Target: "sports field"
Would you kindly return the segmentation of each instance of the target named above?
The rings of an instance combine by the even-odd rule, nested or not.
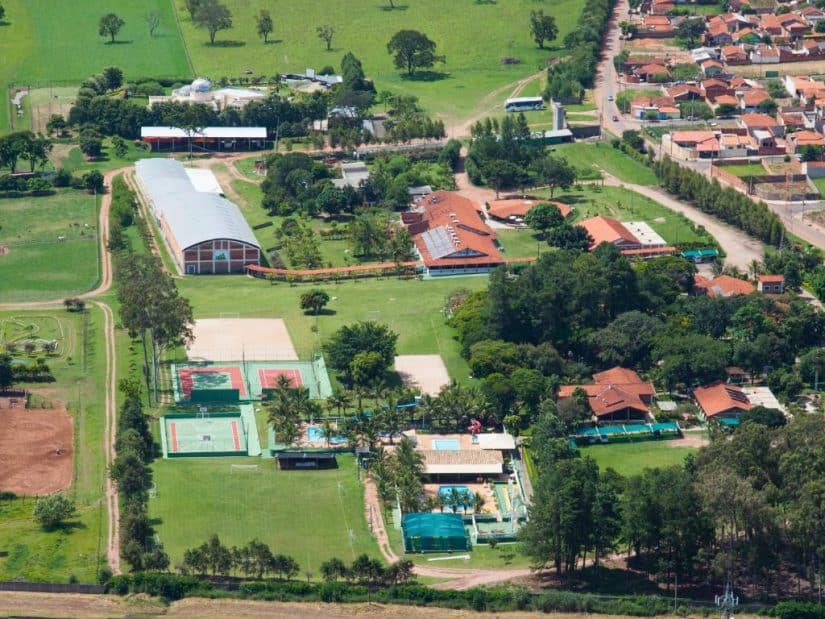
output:
[[[621,475],[628,476],[639,474],[646,468],[658,468],[681,464],[688,454],[696,453],[699,449],[691,447],[674,447],[672,441],[644,441],[628,443],[617,443],[580,448],[580,454],[592,457],[599,465],[602,470],[612,468]]]
[[[112,65],[122,67],[127,78],[144,77],[170,77],[191,75],[182,41],[175,24],[175,19],[170,0],[145,0],[138,2],[127,0],[85,0],[81,2],[56,2],[52,0],[4,0],[7,22],[0,27],[0,88],[3,94],[0,112],[0,133],[8,128],[8,105],[6,91],[10,83],[38,86],[77,84],[88,76]],[[115,12],[126,21],[114,45],[98,35],[98,19],[108,12]],[[161,16],[161,26],[154,37],[150,37],[143,16],[150,11],[157,11]]]
[[[300,359],[308,359],[334,331],[343,326],[362,320],[375,320],[386,324],[399,334],[397,354],[440,354],[453,380],[466,380],[469,375],[468,363],[459,355],[460,349],[453,332],[446,324],[442,311],[447,295],[457,289],[476,290],[487,286],[488,277],[447,278],[435,280],[399,280],[393,277],[369,279],[336,283],[290,285],[286,284],[270,285],[266,281],[240,276],[222,276],[218,287],[214,278],[184,278],[178,281],[180,292],[191,300],[196,318],[217,317],[222,313],[237,313],[239,317],[274,317],[284,319]],[[300,295],[316,286],[326,290],[332,298],[325,314],[318,317],[304,314],[299,307]],[[312,331],[317,321],[317,332]]]
[[[303,0],[283,0],[275,6],[265,0],[227,0],[235,25],[232,30],[219,32],[214,46],[210,45],[207,32],[195,28],[180,0],[175,0],[184,37],[197,73],[214,78],[241,75],[247,68],[256,74],[271,75],[275,72],[298,71],[330,65],[338,69],[342,55],[351,50],[362,62],[367,76],[374,79],[379,91],[389,89],[419,96],[424,107],[452,119],[502,101],[512,88],[503,88],[499,95],[482,102],[488,93],[538,71],[548,55],[561,53],[538,49],[531,38],[528,27],[530,10],[541,9],[555,17],[560,33],[554,44],[559,46],[578,18],[581,4],[573,0],[539,3],[534,0],[508,0],[504,2],[445,2],[441,0],[416,0],[397,2],[393,11],[386,0],[351,0],[347,2],[307,2]],[[446,64],[434,66],[435,73],[418,80],[407,80],[394,67],[385,46],[394,33],[403,29],[421,30],[438,44],[437,53],[446,55]],[[255,34],[254,15],[262,8],[272,9],[275,28],[268,46]],[[330,23],[336,30],[330,52],[316,34],[316,26]],[[501,64],[504,57],[518,58],[521,64]]]
[[[4,248],[0,253],[0,299],[6,302],[33,301],[72,295],[91,289],[98,280],[97,204],[94,196],[75,190],[70,190],[51,196],[0,200],[0,247]]]
[[[375,557],[379,556],[377,546],[369,534],[364,516],[363,491],[356,478],[356,462],[350,455],[338,455],[338,469],[309,471],[278,471],[274,460],[232,458],[155,461],[152,468],[158,496],[149,500],[150,516],[160,520],[157,530],[173,564],[181,560],[184,550],[201,544],[213,533],[217,533],[225,544],[239,546],[256,537],[270,545],[274,552],[292,555],[301,564],[301,574],[310,571],[318,578],[320,563],[335,556],[349,563],[358,555],[365,552]],[[258,464],[257,471],[231,469],[232,463],[244,465]]]

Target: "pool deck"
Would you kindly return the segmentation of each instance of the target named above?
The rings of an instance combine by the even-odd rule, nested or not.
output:
[[[421,434],[410,431],[403,433],[417,441],[418,449],[439,450],[436,442],[441,441],[448,441],[458,443],[458,450],[462,451],[467,450],[480,449],[478,443],[473,443],[473,436],[469,434]],[[442,446],[441,450],[445,450]]]
[[[466,483],[457,483],[455,484],[441,483],[435,484],[425,484],[424,489],[426,497],[436,497],[440,487],[447,486],[465,486],[474,494],[479,492],[484,499],[484,504],[480,513],[491,514],[498,514],[498,509],[494,492],[490,484]],[[445,507],[445,513],[452,511]],[[437,508],[434,512],[441,512]],[[458,514],[462,513],[460,509]]]

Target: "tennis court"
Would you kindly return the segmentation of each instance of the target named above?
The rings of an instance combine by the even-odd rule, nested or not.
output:
[[[282,378],[288,379],[290,388],[307,388],[312,399],[324,399],[331,395],[332,389],[323,356],[319,355],[311,361],[238,361],[213,364],[208,362],[172,364],[174,396],[177,403],[228,403],[258,401],[267,398],[269,391],[277,389]]]
[[[168,414],[163,419],[162,447],[165,458],[201,456],[237,456],[249,455],[249,433],[254,431],[257,436],[257,430],[254,425],[247,423],[241,413],[231,412],[215,412],[213,413],[183,414]]]

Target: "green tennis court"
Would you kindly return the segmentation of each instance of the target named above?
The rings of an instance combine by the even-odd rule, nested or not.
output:
[[[228,456],[249,455],[248,438],[249,431],[258,433],[254,424],[249,427],[241,413],[207,413],[193,414],[168,414],[163,419],[162,445],[165,458],[192,456]]]

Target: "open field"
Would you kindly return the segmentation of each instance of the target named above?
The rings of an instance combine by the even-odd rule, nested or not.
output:
[[[33,301],[75,294],[88,290],[94,286],[99,276],[99,263],[97,233],[97,207],[95,196],[69,189],[52,196],[0,200],[0,246],[7,248],[0,258],[0,297],[4,302]]]
[[[3,102],[0,106],[0,133],[8,129],[8,104],[6,92],[10,83],[38,86],[77,84],[91,74],[113,65],[124,69],[127,79],[146,76],[161,77],[187,76],[191,74],[181,38],[176,27],[171,3],[166,0],[146,0],[142,2],[131,2],[127,0],[86,0],[82,3],[56,2],[49,0],[5,0],[6,23],[0,29],[0,90],[3,94]],[[115,12],[127,22],[113,45],[99,35],[97,28],[99,17],[109,12]],[[161,16],[161,26],[154,37],[150,37],[143,16],[150,11],[157,11]]]
[[[72,468],[72,484],[68,492],[77,503],[78,515],[68,527],[45,533],[32,519],[34,500],[28,498],[0,502],[0,580],[24,579],[35,581],[65,582],[72,573],[83,582],[94,582],[97,570],[105,564],[105,543],[100,545],[106,534],[102,498],[105,470],[102,444],[104,419],[103,406],[105,356],[102,344],[102,315],[96,308],[88,311],[88,323],[84,326],[84,315],[57,310],[31,312],[32,323],[47,324],[47,319],[58,322],[64,338],[56,356],[46,358],[56,381],[45,385],[30,384],[22,385],[48,400],[60,400],[66,403],[68,412],[72,416],[75,452]],[[28,321],[28,312],[0,312],[0,320]],[[129,355],[123,354],[122,362],[128,363]]]
[[[698,452],[697,448],[671,446],[670,441],[649,441],[626,443],[618,443],[581,448],[580,454],[592,457],[599,465],[602,470],[612,468],[621,475],[628,476],[639,474],[646,468],[659,468],[681,464],[687,455]]]
[[[507,258],[517,258],[537,256],[541,249],[547,249],[547,245],[545,241],[537,239],[533,231],[528,228],[521,229],[496,229],[497,237],[502,249],[502,255]]]
[[[485,95],[539,70],[548,56],[561,54],[561,50],[539,50],[531,39],[527,25],[530,10],[538,8],[533,0],[514,0],[496,3],[470,3],[427,0],[396,4],[395,10],[390,10],[389,3],[370,0],[355,0],[345,3],[308,3],[302,0],[286,0],[278,4],[274,31],[267,46],[254,32],[254,15],[262,8],[272,8],[265,0],[230,0],[226,3],[233,13],[234,29],[218,33],[215,45],[209,45],[207,32],[195,28],[181,0],[175,0],[183,35],[197,73],[212,78],[241,75],[247,68],[259,75],[271,75],[277,72],[302,71],[309,66],[318,70],[328,64],[338,69],[342,55],[351,50],[362,62],[367,76],[374,80],[379,91],[387,89],[418,96],[425,108],[450,120],[469,115],[480,107],[484,110],[504,99],[512,88],[504,88],[495,96],[483,101]],[[446,55],[446,63],[434,66],[434,71],[417,79],[406,79],[393,66],[385,46],[394,33],[402,29],[421,30],[438,44],[438,53]],[[557,46],[574,26],[582,5],[571,0],[561,0],[538,7],[555,17],[559,30]],[[316,35],[316,26],[330,23],[336,30],[330,52]],[[501,64],[503,57],[518,57],[520,65]]]
[[[349,563],[362,552],[379,558],[378,548],[369,533],[364,516],[363,490],[356,477],[356,460],[350,455],[338,455],[338,469],[309,471],[278,471],[274,460],[231,458],[160,460],[153,464],[154,479],[157,486],[157,497],[149,501],[150,514],[161,521],[157,529],[173,564],[181,560],[185,549],[200,545],[213,533],[217,533],[226,545],[242,545],[256,537],[269,545],[273,551],[293,556],[301,566],[301,574],[308,570],[319,576],[320,563],[335,556]],[[233,464],[259,464],[258,471],[230,471]]]
[[[217,317],[222,313],[237,313],[239,317],[268,317],[284,319],[291,338],[301,359],[307,359],[336,330],[345,324],[372,319],[386,324],[399,334],[397,354],[441,354],[453,380],[467,380],[470,370],[459,354],[459,347],[444,319],[442,308],[449,292],[461,288],[476,290],[487,286],[487,277],[448,278],[436,280],[400,280],[390,277],[337,283],[289,285],[283,284],[271,285],[263,280],[240,276],[224,276],[219,278],[207,277],[187,277],[177,282],[181,293],[191,300],[196,318]],[[326,290],[332,299],[327,307],[328,313],[316,317],[304,314],[299,308],[300,295],[315,286]],[[311,330],[317,323],[317,333]]]
[[[821,195],[825,195],[825,178],[819,178],[815,179],[811,179],[813,183],[816,187],[820,194]]]
[[[573,223],[597,215],[603,215],[623,221],[645,221],[670,244],[693,242],[713,243],[713,239],[707,232],[694,230],[692,223],[683,216],[672,211],[652,200],[635,192],[622,187],[586,185],[582,189],[555,193],[554,199],[570,204],[573,208]],[[549,197],[549,192],[535,192],[542,196]]]
[[[720,166],[722,170],[741,178],[747,178],[753,176],[761,176],[769,174],[762,165],[757,163],[748,163],[746,164],[741,164]]]
[[[581,170],[603,170],[625,182],[643,185],[654,185],[658,182],[652,170],[609,144],[600,142],[593,144],[579,142],[555,147],[555,155],[565,158],[572,165]],[[588,174],[584,178],[588,178],[592,175]]]

